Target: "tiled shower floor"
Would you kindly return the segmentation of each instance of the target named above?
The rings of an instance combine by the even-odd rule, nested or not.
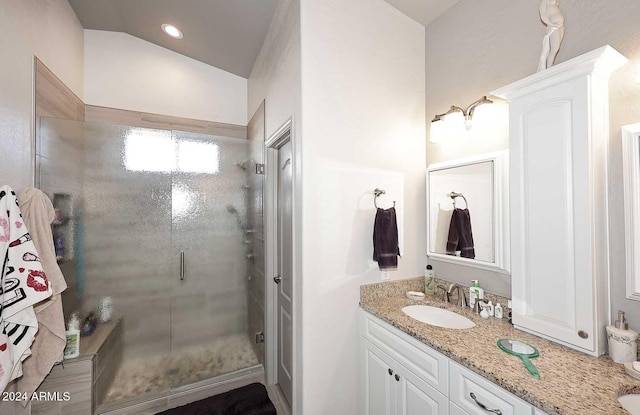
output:
[[[105,398],[103,403],[112,403],[118,401],[138,398],[148,393],[159,392],[207,379],[237,370],[257,365],[259,362],[249,339],[246,335],[233,335],[213,342],[204,347],[190,349],[170,358],[160,357],[124,361],[116,374],[114,381]]]

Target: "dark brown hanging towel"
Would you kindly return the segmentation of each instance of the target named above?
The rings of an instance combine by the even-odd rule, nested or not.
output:
[[[455,208],[452,214],[448,236],[447,247],[447,254],[451,255],[455,255],[457,251],[461,251],[460,256],[463,257],[473,259],[475,258],[475,253],[470,218],[470,214],[468,209],[461,209]]]
[[[379,270],[392,270],[397,269],[398,261],[400,254],[398,240],[398,234],[396,214],[396,209],[393,207],[388,209],[377,208],[374,225],[373,240],[374,251],[373,254],[373,260],[378,262]]]

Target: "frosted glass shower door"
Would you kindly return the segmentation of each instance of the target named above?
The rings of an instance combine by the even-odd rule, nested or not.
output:
[[[166,376],[170,356],[170,261],[167,255],[171,247],[171,149],[172,139],[170,131],[111,125],[86,123],[85,162],[84,172],[85,222],[84,230],[86,282],[86,302],[91,305],[96,304],[100,298],[107,295],[113,298],[113,312],[123,319],[123,362],[104,401],[110,402],[129,399],[144,399],[146,395],[161,393],[171,388]]]
[[[252,260],[251,245],[247,241],[247,206],[250,193],[246,175],[249,144],[247,140],[179,132],[173,132],[177,155],[177,164],[172,176],[172,245],[171,358],[172,362],[171,381],[173,387],[185,385],[258,364],[248,335],[247,276],[248,262]]]
[[[77,311],[82,319],[95,310],[103,297],[112,297],[114,317],[110,323],[99,326],[97,332],[106,330],[121,319],[123,329],[120,337],[110,343],[116,345],[104,355],[114,380],[108,375],[98,378],[107,383],[99,388],[98,403],[140,399],[169,390],[170,386],[166,374],[169,369],[171,346],[170,342],[171,284],[170,276],[172,169],[172,132],[132,127],[42,118],[38,120],[36,150],[37,185],[50,196],[56,205],[58,200],[66,202],[59,206],[61,218],[53,227],[53,234],[65,238],[67,255],[60,262],[68,287],[62,295],[65,318]],[[86,343],[101,335],[95,333],[81,340]]]

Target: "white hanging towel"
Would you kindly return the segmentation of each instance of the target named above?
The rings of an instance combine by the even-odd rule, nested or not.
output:
[[[31,354],[30,347],[39,328],[33,305],[52,296],[52,289],[43,270],[38,253],[25,224],[22,219],[15,192],[8,186],[0,186],[0,255],[2,255],[2,269],[0,275],[0,352],[0,391],[4,391],[10,381],[22,375],[22,361]]]

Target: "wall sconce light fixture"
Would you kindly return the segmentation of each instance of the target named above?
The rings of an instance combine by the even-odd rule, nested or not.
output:
[[[461,131],[464,124],[464,129],[469,130],[472,126],[472,120],[475,109],[478,105],[493,103],[493,101],[484,96],[483,97],[469,105],[466,109],[456,106],[451,106],[449,110],[445,113],[436,115],[431,122],[430,137],[430,141],[434,143],[441,141],[441,139],[455,131]]]

